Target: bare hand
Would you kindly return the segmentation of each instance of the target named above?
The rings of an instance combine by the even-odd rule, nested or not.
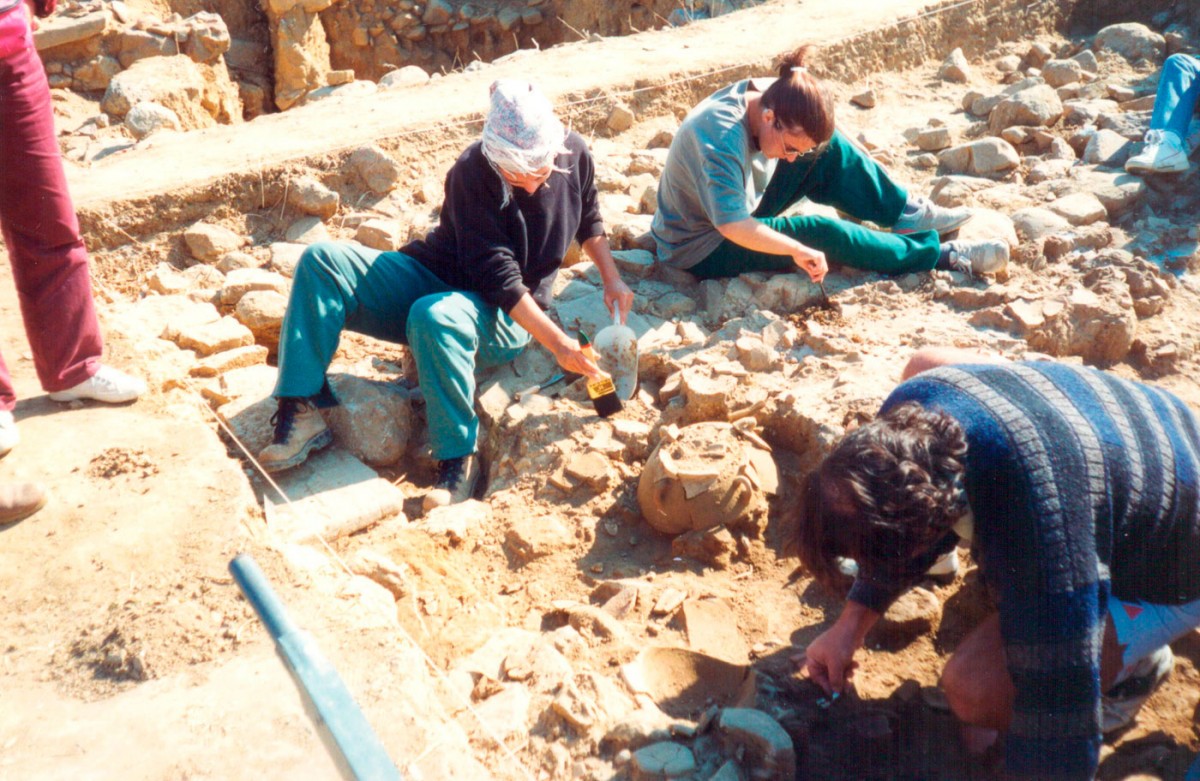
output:
[[[614,310],[614,306],[620,306],[620,323],[625,324],[628,314],[631,310],[634,298],[634,293],[620,278],[604,287],[604,301],[611,314]]]
[[[792,254],[793,262],[800,268],[808,273],[813,282],[821,282],[829,271],[824,252],[801,245]]]
[[[590,379],[598,379],[608,376],[584,352],[579,346],[578,341],[567,339],[565,343],[552,352],[560,366],[567,372],[584,375]]]
[[[852,676],[854,671],[859,666],[853,660],[855,647],[852,641],[848,641],[835,631],[827,631],[815,639],[808,647],[805,654],[797,654],[792,657],[794,662],[804,664],[808,676],[828,694],[843,692],[846,683]]]

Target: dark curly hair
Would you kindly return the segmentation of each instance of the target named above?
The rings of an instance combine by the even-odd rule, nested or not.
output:
[[[819,145],[826,143],[832,136],[835,129],[834,108],[835,104],[832,94],[805,66],[815,49],[812,45],[804,45],[781,57],[777,78],[762,94],[761,105],[774,111],[778,128],[789,132],[802,131],[806,136]]]
[[[962,427],[949,415],[908,401],[847,435],[804,482],[794,547],[804,567],[817,581],[840,591],[845,585],[845,578],[836,567],[836,557],[850,557],[868,572],[903,569],[907,563],[941,539],[967,508],[962,482],[967,445]]]

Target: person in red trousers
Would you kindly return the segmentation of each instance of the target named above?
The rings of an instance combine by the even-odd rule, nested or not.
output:
[[[68,189],[56,135],[50,89],[33,41],[34,17],[52,14],[57,0],[0,0],[0,226],[11,264],[27,336],[40,383],[54,401],[95,400],[111,404],[133,401],[147,389],[143,382],[101,362],[103,342],[93,304],[88,258]],[[0,485],[0,525],[18,520],[40,509],[47,497],[39,485]],[[0,456],[8,453],[19,439],[12,413],[17,401],[8,369],[0,357]]]

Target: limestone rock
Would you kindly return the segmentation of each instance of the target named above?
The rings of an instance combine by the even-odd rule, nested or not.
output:
[[[186,230],[183,237],[186,244],[193,257],[198,261],[207,263],[214,262],[228,252],[239,249],[246,243],[246,239],[240,235],[225,227],[201,222],[193,225]]]
[[[214,63],[230,48],[232,40],[226,23],[219,14],[206,11],[201,11],[183,20],[181,24],[182,30],[178,37],[182,40],[182,52],[198,63]]]
[[[868,89],[851,97],[850,101],[855,105],[867,109],[874,108],[877,104],[877,96],[875,90]]]
[[[303,253],[307,249],[306,245],[290,242],[275,242],[270,245],[270,264],[271,268],[286,277],[292,277]]]
[[[890,606],[885,614],[875,625],[869,635],[867,642],[873,645],[878,644],[893,648],[902,647],[916,638],[933,630],[941,619],[942,605],[936,595],[924,588],[914,587],[905,592]]]
[[[218,123],[241,122],[241,105],[237,90],[223,62],[215,66],[199,64],[183,54],[169,57],[154,57],[137,61],[128,69],[113,77],[101,103],[103,111],[122,118],[137,104],[144,101],[154,102],[174,111],[184,129],[209,127]]]
[[[309,245],[321,242],[327,242],[331,238],[326,227],[320,218],[310,216],[301,218],[292,223],[285,232],[285,237],[288,242]]]
[[[1132,62],[1145,59],[1156,63],[1162,60],[1165,48],[1165,38],[1144,25],[1139,23],[1124,23],[1107,26],[1096,34],[1092,48],[1097,52],[1109,51],[1117,54]]]
[[[244,295],[252,291],[271,291],[282,296],[286,296],[289,286],[287,279],[280,274],[256,267],[236,269],[225,275],[220,297],[220,303],[226,306],[236,306]]]
[[[1071,59],[1049,60],[1042,68],[1042,76],[1050,86],[1058,88],[1068,84],[1080,82],[1084,68],[1077,60]]]
[[[1107,210],[1097,197],[1093,193],[1078,192],[1063,197],[1049,204],[1048,208],[1055,213],[1064,218],[1071,224],[1077,226],[1090,224],[1108,218]]]
[[[576,540],[574,536],[557,516],[544,516],[534,517],[526,513],[518,513],[509,516],[509,525],[504,534],[504,549],[519,562],[525,563],[572,548]]]
[[[696,761],[692,751],[682,744],[671,742],[659,742],[643,747],[633,753],[632,761],[634,781],[662,781],[690,776],[696,768]]]
[[[968,82],[971,77],[970,66],[961,48],[955,48],[943,63],[938,72],[939,77],[948,81],[962,83]]]
[[[190,369],[190,375],[198,377],[214,377],[236,369],[265,364],[268,357],[268,348],[258,345],[250,345],[216,353],[200,360]]]
[[[277,350],[284,316],[287,308],[288,300],[284,295],[272,290],[253,290],[241,296],[236,306],[234,314],[238,321],[250,329],[256,342],[273,352]]]
[[[175,112],[157,103],[149,101],[142,101],[133,106],[125,116],[124,124],[136,139],[140,139],[156,131],[164,129],[177,131],[181,129],[180,119]]]
[[[392,251],[397,249],[403,240],[404,234],[400,225],[396,221],[380,219],[369,219],[360,224],[356,232],[355,239],[365,246],[383,251]]]
[[[404,86],[425,84],[430,80],[430,76],[424,69],[417,65],[406,65],[394,70],[390,71],[380,78],[378,86],[382,89],[390,89]]]
[[[348,157],[347,164],[371,191],[378,194],[385,194],[392,191],[397,185],[401,172],[399,165],[377,146],[371,145],[358,148]]]
[[[1040,207],[1032,207],[1019,210],[1013,214],[1012,218],[1017,235],[1023,241],[1035,241],[1056,232],[1067,229],[1070,225],[1065,218],[1048,209]]]
[[[1000,138],[989,137],[973,142],[956,146],[944,151],[938,156],[940,164],[948,171],[954,173],[969,173],[980,176],[1001,174],[1020,165],[1020,156],[1012,145]]]
[[[1063,115],[1063,103],[1054,88],[1046,84],[1039,84],[1019,91],[998,102],[989,115],[988,123],[990,131],[997,134],[1005,128],[1017,125],[1028,126],[1051,126]]]
[[[325,417],[339,445],[367,463],[376,466],[394,464],[403,456],[411,430],[409,403],[406,397],[393,386],[346,374],[332,374],[329,378],[330,385],[339,402],[337,406],[324,410]]]
[[[959,229],[957,239],[964,242],[994,239],[1001,239],[1007,242],[1012,249],[1016,248],[1019,243],[1013,220],[1008,215],[993,209],[978,208],[973,211],[973,217]]]
[[[142,30],[127,28],[115,34],[117,58],[122,68],[129,68],[137,61],[151,57],[169,57],[180,53],[178,44],[174,37],[169,37]]]
[[[96,10],[80,16],[69,15],[61,13],[39,21],[38,28],[33,34],[34,46],[40,52],[73,43],[89,40],[104,33],[108,25],[109,16],[104,10]]]
[[[323,220],[327,220],[335,214],[340,203],[340,197],[338,193],[332,190],[311,176],[303,176],[289,182],[287,199],[288,205],[306,214],[317,216]]]
[[[724,708],[719,714],[716,727],[723,749],[728,756],[744,750],[743,764],[750,770],[751,778],[794,779],[796,771],[796,752],[791,738],[781,725],[763,711],[749,708]]]
[[[309,92],[325,85],[327,73],[331,70],[329,45],[324,29],[317,14],[300,7],[294,7],[282,12],[268,11],[274,66],[275,104],[281,110],[285,110],[302,101]],[[273,2],[267,7],[279,5]]]
[[[1137,318],[1127,292],[1122,301],[1109,295],[1101,296],[1085,287],[1076,287],[1067,292],[1050,311],[1044,310],[1045,322],[1026,336],[1031,348],[1056,356],[1078,355],[1087,363],[1106,364],[1121,360],[1128,354],[1136,334]]]
[[[122,69],[119,61],[112,57],[105,55],[98,55],[75,68],[73,75],[75,88],[84,91],[97,91],[106,90],[112,79]]]
[[[916,138],[916,146],[923,151],[936,152],[950,147],[952,143],[952,137],[949,127],[929,127],[921,129]]]
[[[423,519],[418,523],[419,527],[433,536],[445,536],[452,544],[459,544],[466,540],[473,529],[491,529],[493,514],[490,504],[473,499],[451,505],[436,507],[428,511]]]
[[[234,318],[226,316],[214,323],[192,326],[182,329],[174,340],[181,348],[194,350],[200,355],[206,356],[226,350],[252,345],[254,341],[252,333]]]
[[[1110,223],[1129,213],[1142,199],[1146,191],[1146,184],[1142,178],[1122,171],[1109,172],[1088,167],[1082,168],[1078,167],[1072,170],[1072,178],[1080,190],[1093,193],[1104,205],[1108,212]]]
[[[623,104],[614,104],[610,110],[606,122],[608,129],[615,133],[623,132],[631,127],[635,120],[635,116],[632,110],[627,106]]]
[[[1088,143],[1082,156],[1082,160],[1086,163],[1117,168],[1122,167],[1130,155],[1131,147],[1130,141],[1113,130],[1101,129],[1094,133]]]

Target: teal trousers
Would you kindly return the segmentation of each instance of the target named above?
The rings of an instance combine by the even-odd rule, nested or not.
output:
[[[305,250],[297,267],[280,337],[278,378],[274,396],[312,398],[326,390],[326,373],[344,329],[409,346],[415,359],[425,402],[433,457],[443,460],[475,453],[478,427],[474,406],[475,370],[515,360],[531,339],[528,333],[497,307],[487,304],[479,295],[449,287],[418,261],[400,252],[382,252],[351,243],[317,243]]]
[[[895,225],[907,201],[907,192],[891,180],[884,169],[837,130],[823,151],[801,156],[791,162],[780,160],[754,215],[762,224],[823,252],[831,263],[888,274],[933,270],[940,254],[940,238],[934,230],[905,235],[872,230],[845,220],[820,216],[777,216],[803,198],[834,207],[851,216],[885,226]],[[688,270],[699,278],[731,277],[749,271],[798,270],[790,256],[754,252],[726,239],[708,257]]]

